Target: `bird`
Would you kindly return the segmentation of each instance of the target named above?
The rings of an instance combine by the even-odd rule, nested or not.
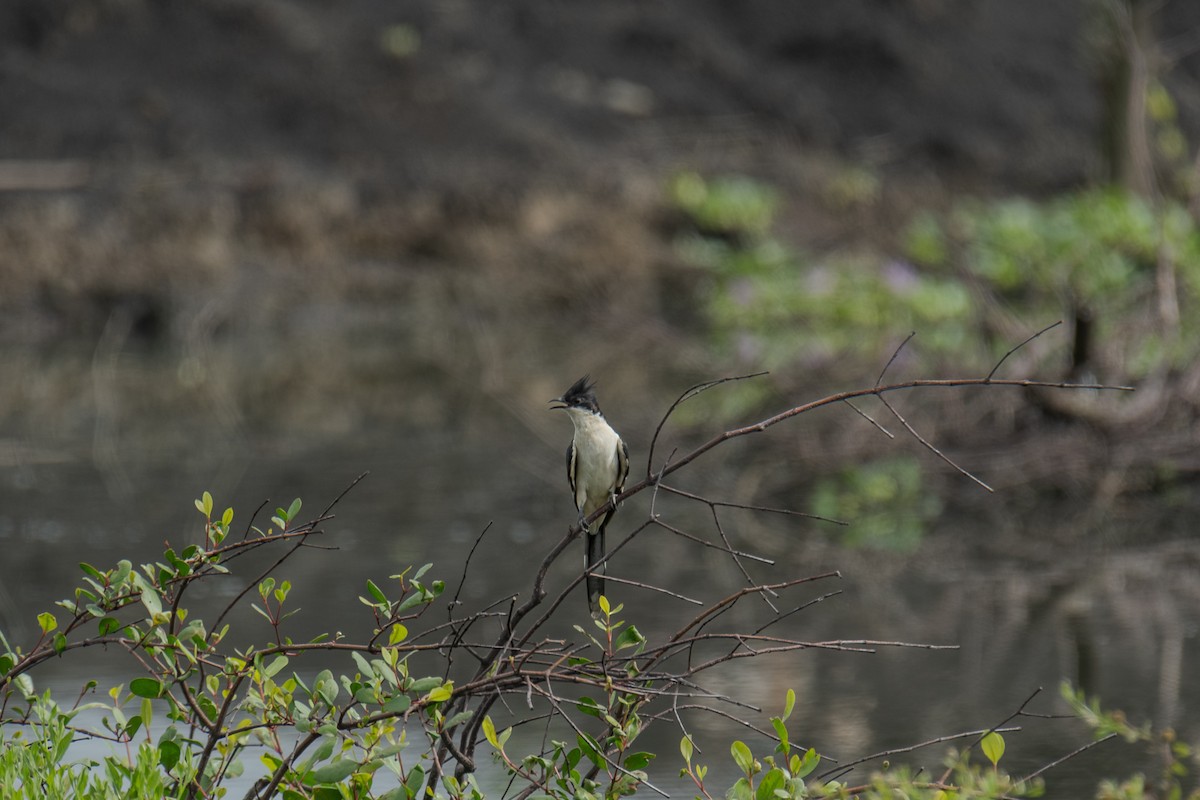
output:
[[[585,533],[586,541],[585,559],[587,598],[590,611],[596,615],[599,597],[604,593],[604,584],[605,530],[616,509],[616,498],[623,489],[629,467],[628,447],[605,418],[598,405],[592,380],[586,374],[560,396],[549,401],[552,410],[566,410],[574,426],[573,438],[566,452],[567,477],[579,516],[578,523]],[[612,500],[612,506],[589,527],[585,519]]]

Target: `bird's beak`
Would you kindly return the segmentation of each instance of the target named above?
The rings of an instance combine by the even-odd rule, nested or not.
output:
[[[549,401],[549,409],[552,410],[563,409],[567,408],[567,404],[560,398],[556,398]]]

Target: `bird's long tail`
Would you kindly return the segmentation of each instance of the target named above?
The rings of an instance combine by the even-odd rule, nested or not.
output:
[[[585,566],[588,572],[586,583],[589,609],[594,615],[598,610],[598,599],[604,593],[605,585],[603,574],[606,570],[606,564],[602,563],[605,555],[604,525],[600,525],[598,531],[586,533],[586,549]],[[598,574],[591,574],[594,569]]]

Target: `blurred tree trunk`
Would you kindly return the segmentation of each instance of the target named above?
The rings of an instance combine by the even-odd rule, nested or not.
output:
[[[1161,61],[1153,20],[1163,4],[1163,0],[1100,0],[1103,27],[1107,32],[1101,79],[1105,103],[1104,146],[1108,177],[1114,183],[1158,206],[1161,198],[1155,169],[1155,154],[1152,143],[1152,123],[1147,106],[1147,98],[1157,79]],[[1157,311],[1164,335],[1172,340],[1178,331],[1180,316],[1174,254],[1165,239],[1160,244],[1156,267]]]
[[[1154,14],[1160,3],[1149,0],[1100,0],[1103,27],[1105,31],[1100,81],[1104,100],[1103,148],[1109,180],[1143,197],[1153,198],[1156,187],[1147,108],[1147,97],[1153,77],[1155,58]]]

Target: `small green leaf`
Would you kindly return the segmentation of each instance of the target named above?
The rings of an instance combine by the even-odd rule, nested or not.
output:
[[[312,771],[309,776],[314,783],[336,783],[343,780],[355,772],[359,765],[354,759],[336,759],[330,763]]]
[[[1005,743],[1003,738],[999,733],[992,731],[982,738],[981,745],[984,754],[993,765],[997,766],[1005,751]]]
[[[753,775],[754,758],[748,746],[740,740],[735,740],[731,746],[731,753],[735,761],[742,773],[748,776]]]
[[[600,595],[598,602],[599,607],[605,616],[609,616],[611,612],[609,601],[606,596]]]
[[[628,647],[641,645],[645,643],[646,639],[635,626],[631,625],[622,630],[614,642],[614,646],[615,650],[620,650]]]
[[[54,615],[49,612],[44,612],[37,615],[37,620],[40,628],[43,634],[49,633],[57,628],[58,624]]]
[[[745,776],[738,779],[727,793],[727,800],[752,800],[753,797],[749,781]]]
[[[141,590],[141,602],[152,615],[162,614],[162,608],[161,599],[155,589],[148,585]]]
[[[411,698],[402,694],[392,698],[382,706],[382,710],[386,713],[402,713],[408,709],[411,705]]]
[[[263,671],[264,676],[269,678],[273,677],[281,671],[289,662],[289,658],[285,655],[278,655]]]
[[[795,702],[795,693],[793,689],[788,689],[785,702],[785,708],[781,718],[782,721],[786,721],[790,716],[794,708]]]
[[[775,794],[777,790],[782,790],[786,783],[787,777],[783,771],[776,767],[768,771],[762,778],[757,788],[755,795],[755,800],[775,800]]]
[[[163,686],[161,682],[155,679],[142,677],[132,680],[129,687],[131,692],[137,696],[145,698],[157,698],[161,696]]]
[[[169,771],[178,763],[181,753],[181,746],[174,741],[160,741],[158,746],[159,758],[159,764],[164,770]]]
[[[413,681],[407,690],[419,693],[426,692],[434,688],[442,685],[442,678],[431,676],[429,677],[421,678]]]
[[[67,640],[65,634],[59,633],[54,636],[53,645],[55,652],[61,655],[65,651],[67,644]]]
[[[79,566],[82,571],[96,580],[102,583],[104,582],[104,575],[97,569],[93,566],[85,562],[80,562]]]
[[[494,723],[490,717],[485,715],[481,726],[486,739],[496,750],[500,750],[500,745],[497,736]]]
[[[632,771],[643,770],[656,755],[646,752],[636,752],[627,756],[624,763],[625,769]]]
[[[776,734],[779,739],[779,743],[776,749],[777,751],[786,755],[789,751],[790,747],[789,735],[786,727],[781,718],[771,718],[771,722]]]
[[[389,646],[394,646],[404,641],[408,635],[408,630],[402,623],[394,623],[389,632]]]
[[[297,515],[302,507],[302,503],[300,498],[295,498],[287,510],[287,516],[289,520],[294,519]]]
[[[453,682],[449,682],[432,690],[428,695],[426,699],[430,702],[442,702],[450,699],[453,691]]]
[[[466,710],[450,716],[443,724],[443,730],[449,731],[455,727],[466,722],[474,716],[475,710]]]
[[[681,739],[680,746],[680,751],[686,763],[690,766],[694,750],[694,746],[690,736],[685,736]]]
[[[362,677],[369,680],[375,678],[375,671],[373,667],[367,659],[362,654],[357,651],[352,651],[351,654]]]
[[[605,713],[605,709],[599,705],[597,701],[592,698],[587,696],[583,696],[577,702],[576,708],[581,712],[598,718]]]
[[[389,602],[386,596],[372,580],[368,579],[366,582],[368,592],[377,603],[384,605],[388,605]]]
[[[821,758],[818,752],[813,748],[809,748],[805,753],[798,768],[793,770],[794,777],[801,778],[805,777],[810,774],[816,769],[820,762]]]

